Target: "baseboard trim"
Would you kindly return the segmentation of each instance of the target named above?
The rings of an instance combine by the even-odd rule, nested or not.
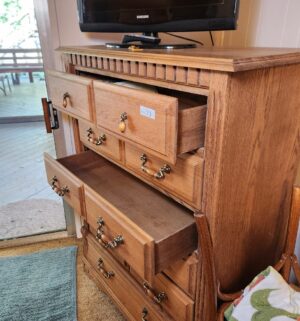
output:
[[[18,238],[14,239],[4,240],[0,241],[0,249],[3,248],[14,247],[32,244],[35,243],[49,241],[53,240],[66,238],[71,237],[69,236],[67,231],[59,231],[61,232],[56,232],[50,233],[31,236]]]
[[[39,122],[44,121],[44,117],[41,115],[37,115],[39,116],[24,116],[6,117],[0,117],[0,124],[21,123],[32,122]]]

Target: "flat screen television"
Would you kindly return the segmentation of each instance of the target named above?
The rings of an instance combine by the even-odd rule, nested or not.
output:
[[[239,0],[77,0],[78,4],[79,20],[81,31],[90,32],[139,32],[146,33],[169,32],[198,31],[228,30],[236,28],[237,17]]]

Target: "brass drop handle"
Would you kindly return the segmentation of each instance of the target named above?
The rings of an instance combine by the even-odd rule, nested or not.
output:
[[[70,192],[70,191],[67,185],[63,186],[62,188],[57,186],[57,184],[58,180],[56,176],[53,176],[50,182],[51,186],[51,187],[55,193],[56,193],[61,197],[65,196],[65,194]]]
[[[122,112],[120,116],[119,129],[121,133],[124,133],[126,129],[126,124],[125,122],[128,118],[128,116],[126,112]]]
[[[124,243],[124,239],[122,235],[115,236],[113,240],[109,240],[109,239],[105,234],[103,229],[105,224],[103,219],[104,218],[100,217],[97,222],[98,226],[96,236],[96,238],[100,244],[102,244],[105,248],[110,249],[114,249],[118,247],[120,245]]]
[[[141,167],[142,171],[146,173],[150,176],[152,176],[158,180],[163,179],[165,178],[165,174],[170,174],[171,170],[171,167],[167,164],[163,165],[158,171],[155,171],[147,167],[146,164],[148,160],[147,156],[144,154],[143,153],[140,157],[140,159],[142,162]]]
[[[165,292],[160,292],[156,294],[154,290],[152,289],[148,283],[144,282],[143,285],[143,287],[147,296],[151,298],[153,302],[159,305],[168,298]]]
[[[149,314],[147,309],[145,308],[143,308],[142,312],[142,316],[141,321],[147,321],[147,319],[146,319],[148,315]]]
[[[69,93],[67,91],[65,94],[64,92],[63,99],[63,107],[66,108],[68,104],[68,101],[71,97]]]
[[[97,146],[99,146],[103,144],[106,140],[106,136],[107,135],[103,134],[97,138],[95,139],[93,136],[94,132],[93,132],[92,128],[90,128],[87,130],[88,136],[87,134],[88,140],[88,141]]]
[[[106,271],[104,267],[104,262],[102,258],[99,258],[98,263],[97,269],[98,267],[98,269],[104,277],[104,278],[109,279],[115,276],[114,272],[112,271]]]

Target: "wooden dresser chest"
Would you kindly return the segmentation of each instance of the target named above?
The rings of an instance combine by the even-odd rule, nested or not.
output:
[[[293,184],[300,159],[300,52],[296,50],[264,49],[198,49],[171,51],[146,51],[110,50],[100,46],[60,48],[66,72],[47,71],[49,97],[54,107],[72,118],[76,154],[56,160],[45,154],[47,175],[52,188],[69,203],[83,219],[85,267],[96,283],[110,295],[128,319],[134,321],[147,320],[206,321],[207,296],[210,289],[207,284],[197,240],[198,234],[193,213],[203,213],[207,216],[214,248],[217,278],[223,290],[233,291],[242,287],[258,272],[279,259],[284,245]]]

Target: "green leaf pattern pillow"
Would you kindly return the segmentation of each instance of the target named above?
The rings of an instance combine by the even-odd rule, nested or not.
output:
[[[239,298],[226,310],[225,315],[226,320],[231,321],[300,321],[300,293],[295,291],[289,286],[278,272],[273,267],[269,267],[257,276],[244,291],[242,296]]]

